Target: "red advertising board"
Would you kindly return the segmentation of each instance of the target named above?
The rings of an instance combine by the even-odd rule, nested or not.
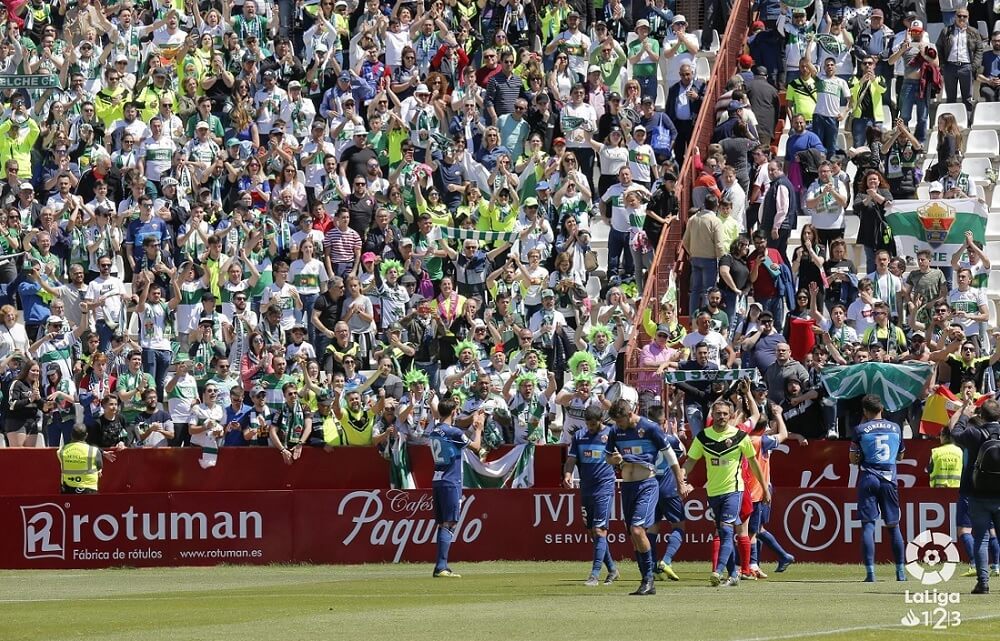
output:
[[[84,496],[0,497],[0,567],[30,569],[300,562],[341,563],[432,561],[435,555],[435,529],[430,490],[310,490],[255,492],[183,492]],[[451,557],[456,561],[509,560],[587,560],[591,547],[581,521],[579,494],[563,490],[479,490],[466,492]],[[777,492],[769,528],[786,548],[802,562],[859,562],[861,524],[857,518],[855,490],[844,488],[782,489]],[[908,540],[925,529],[953,534],[955,491],[923,489],[901,490],[903,536]],[[703,494],[697,491],[687,503],[686,541],[678,560],[707,560],[713,525]],[[632,556],[617,503],[610,536],[614,554],[622,559]],[[878,529],[878,557],[889,559],[889,544]],[[762,562],[773,560],[764,551]]]
[[[309,448],[293,466],[285,465],[277,451],[270,448],[224,448],[220,453],[217,467],[207,470],[199,467],[200,448],[137,449],[119,452],[117,462],[106,464],[101,483],[101,493],[144,493],[155,492],[301,490],[389,488],[389,463],[373,448],[345,448],[327,452]],[[814,488],[855,486],[857,469],[849,464],[848,454],[849,444],[842,441],[817,441],[803,447],[795,443],[785,443],[772,456],[772,483],[777,487]],[[0,449],[0,469],[4,470],[0,496],[42,496],[57,493],[59,488],[59,466],[53,449]],[[902,487],[927,487],[928,479],[925,469],[934,441],[906,441],[907,451],[898,468]],[[553,445],[537,447],[535,455],[535,488],[556,488],[560,486],[565,448]],[[431,487],[432,463],[428,447],[410,447],[410,460],[417,487]],[[698,485],[704,476],[699,465],[691,479]],[[491,458],[502,456],[508,449],[503,448],[491,453]]]

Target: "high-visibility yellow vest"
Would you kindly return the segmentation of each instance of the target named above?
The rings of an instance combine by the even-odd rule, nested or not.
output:
[[[954,444],[945,444],[933,449],[931,455],[930,487],[939,488],[959,488],[964,459],[963,450]]]
[[[67,444],[57,452],[60,462],[62,472],[61,476],[62,484],[68,487],[88,489],[96,491],[98,487],[99,471],[98,462],[102,454],[99,448],[90,445],[84,442],[77,441]]]

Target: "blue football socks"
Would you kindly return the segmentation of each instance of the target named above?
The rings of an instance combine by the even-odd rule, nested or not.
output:
[[[683,542],[684,536],[684,529],[676,526],[672,531],[670,535],[663,560],[668,565],[672,564],[672,560],[676,555]]]
[[[454,533],[451,529],[444,526],[439,526],[438,530],[437,541],[438,556],[435,571],[443,570],[448,568],[448,558],[450,547],[454,537]]]

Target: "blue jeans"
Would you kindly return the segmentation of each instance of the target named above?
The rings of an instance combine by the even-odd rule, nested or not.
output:
[[[836,117],[820,115],[814,113],[813,120],[813,131],[819,138],[827,152],[828,157],[832,155],[836,148],[837,136],[839,129],[839,122]]]
[[[988,585],[989,579],[989,550],[990,528],[1000,531],[1000,497],[992,497],[988,498],[969,496],[969,509],[972,522],[973,536],[976,543],[975,553],[978,581],[983,585]]]
[[[112,337],[116,332],[118,330],[113,330],[109,328],[105,321],[102,319],[96,321],[96,328],[99,338],[99,348],[101,352],[107,352],[110,347]]]
[[[867,144],[866,135],[868,127],[875,124],[875,120],[867,118],[855,118],[852,122],[851,128],[852,132],[852,146],[857,147],[862,146]]]
[[[914,133],[916,137],[922,144],[926,142],[927,117],[928,111],[929,96],[926,92],[924,98],[919,98],[919,79],[904,79],[900,95],[900,116],[905,124],[912,118],[914,108],[916,108],[917,125]]]
[[[142,368],[144,372],[152,376],[155,382],[157,395],[159,400],[164,400],[163,389],[168,367],[170,366],[172,359],[172,350],[158,350],[142,348]]]
[[[772,314],[774,321],[774,327],[776,331],[782,332],[784,316],[784,305],[781,296],[774,296],[776,297],[757,300],[763,308],[763,310]]]
[[[620,275],[623,277],[633,275],[634,266],[629,245],[630,233],[618,231],[612,228],[609,233],[608,242],[609,253],[608,274],[609,278],[615,275]],[[622,254],[624,254],[624,262],[622,259]]]
[[[866,262],[866,273],[873,273],[876,269],[876,249],[867,245],[864,245],[864,250]]]
[[[692,317],[706,302],[706,292],[710,287],[714,287],[718,280],[718,261],[714,258],[705,258],[691,257],[691,273],[689,299],[689,313]]]
[[[299,294],[303,304],[303,309],[295,314],[303,323],[307,328],[308,334],[308,340],[315,348],[315,341],[317,333],[311,321],[311,317],[314,305],[319,295],[317,294]]]
[[[46,446],[60,448],[60,443],[65,444],[72,442],[72,434],[74,426],[74,419],[71,417],[62,422],[50,422],[46,428],[46,433],[47,439]]]

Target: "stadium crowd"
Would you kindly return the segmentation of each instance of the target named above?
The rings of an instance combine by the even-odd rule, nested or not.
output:
[[[0,353],[5,438],[9,446],[68,443],[74,422],[83,421],[98,446],[275,446],[291,463],[302,446],[372,445],[398,437],[421,444],[441,395],[459,395],[458,426],[468,428],[477,409],[487,409],[482,444],[569,441],[590,405],[610,406],[605,386],[623,379],[623,345],[636,328],[653,339],[642,351],[644,405],[665,404],[675,432],[696,434],[720,390],[702,382],[679,382],[663,396],[658,373],[741,366],[760,370],[759,392],[782,410],[790,432],[805,438],[838,437],[858,421],[861,406],[826,398],[818,375],[827,363],[932,360],[957,394],[988,392],[998,356],[986,331],[988,259],[971,236],[951,261],[955,269],[931,267],[928,256],[898,256],[884,215],[890,201],[915,197],[924,180],[933,199],[981,196],[960,160],[965,123],[945,113],[936,121],[937,161],[924,172],[928,115],[941,85],[952,103],[960,86],[967,111],[997,97],[999,35],[987,53],[960,0],[935,45],[927,36],[927,8],[901,12],[899,3],[833,2],[797,9],[768,0],[756,3],[746,53],[718,103],[704,105],[707,62],[727,17],[709,1],[699,34],[670,2],[498,1],[241,3],[6,1],[0,59],[4,81],[0,152],[5,174],[0,191]],[[689,152],[698,173],[683,244],[690,272],[691,331],[679,324],[674,301],[638,319],[635,307],[660,236],[678,213],[677,172]],[[793,359],[793,319],[819,323],[818,347]],[[866,265],[854,265],[845,236],[846,216],[858,216]],[[718,118],[712,145],[702,151],[690,142],[698,115]],[[914,434],[920,403],[913,403],[908,420]]]
[[[0,67],[2,77],[0,267],[2,414],[7,446],[69,443],[74,422],[88,425],[88,441],[101,447],[259,445],[276,447],[291,461],[303,445],[379,445],[397,433],[421,443],[440,394],[460,395],[460,424],[487,402],[491,412],[484,443],[554,441],[549,425],[554,403],[594,396],[598,387],[585,374],[614,380],[617,357],[635,321],[630,314],[663,227],[676,212],[675,177],[704,93],[704,80],[693,81],[694,54],[712,45],[712,29],[699,41],[661,0],[629,4],[573,1],[297,2],[14,0],[4,3]],[[674,98],[666,113],[655,105],[661,83],[669,81]]]

